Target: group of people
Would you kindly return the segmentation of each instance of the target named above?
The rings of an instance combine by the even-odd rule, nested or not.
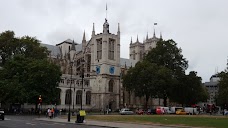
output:
[[[52,108],[48,108],[47,111],[46,116],[47,116],[51,119],[55,117],[55,111],[54,107]]]

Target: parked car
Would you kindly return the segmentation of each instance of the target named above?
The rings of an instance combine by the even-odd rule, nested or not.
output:
[[[176,111],[176,114],[179,115],[186,115],[187,113],[182,109],[180,109]]]
[[[0,109],[0,119],[4,120],[4,109]]]
[[[228,115],[228,110],[224,109],[224,115]]]
[[[127,108],[122,108],[119,113],[122,115],[131,115],[135,113],[131,110]]]
[[[169,108],[170,107],[157,107],[156,110],[156,114],[170,114],[171,112]]]
[[[176,114],[176,111],[184,108],[182,107],[171,107],[170,110],[170,114]]]
[[[136,109],[136,114],[141,115],[145,114],[144,113],[144,110],[142,109],[138,109],[137,111]]]
[[[199,110],[198,112],[197,108],[189,107],[185,107],[184,109],[186,113],[190,115],[194,115],[199,114]]]

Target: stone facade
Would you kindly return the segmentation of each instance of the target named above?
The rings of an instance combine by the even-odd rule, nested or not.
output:
[[[61,105],[57,106],[59,108],[68,108],[69,104],[70,104],[71,109],[81,109],[81,98],[82,100],[82,109],[104,110],[108,108],[114,110],[118,109],[124,104],[123,97],[123,88],[121,82],[121,73],[122,69],[135,65],[136,61],[129,59],[120,58],[120,28],[118,23],[118,30],[116,34],[110,33],[109,28],[109,24],[106,18],[103,27],[103,32],[98,34],[95,33],[95,27],[93,23],[92,35],[90,40],[86,40],[85,31],[83,35],[82,43],[77,43],[69,39],[60,43],[55,46],[51,45],[43,44],[40,45],[47,47],[50,51],[49,58],[61,67],[62,75],[61,80],[59,84]]]
[[[218,85],[220,78],[219,79],[218,75],[212,75],[209,82],[205,82],[204,85],[205,86],[207,90],[209,95],[209,100],[208,98],[206,103],[203,104],[216,104],[216,99],[215,101],[216,96],[218,93],[219,88]]]
[[[154,31],[153,38],[148,38],[148,33],[146,39],[143,43],[139,42],[138,37],[135,43],[130,42],[130,59],[120,58],[120,27],[118,23],[118,30],[116,34],[110,33],[108,20],[106,18],[103,27],[103,32],[98,34],[95,33],[95,25],[93,24],[91,39],[86,40],[85,31],[83,35],[82,43],[77,43],[69,39],[55,45],[57,46],[42,44],[40,45],[47,47],[50,51],[49,58],[61,67],[62,74],[60,84],[59,82],[60,96],[61,104],[56,107],[61,108],[68,108],[70,103],[70,108],[77,110],[81,108],[89,110],[96,110],[100,111],[108,109],[116,110],[124,107],[137,108],[143,107],[145,101],[143,97],[140,98],[135,96],[133,93],[128,92],[123,88],[121,76],[126,73],[129,68],[135,66],[136,62],[142,60],[144,55],[148,53],[148,51],[155,47],[158,40],[163,37],[157,38]],[[159,99],[149,99],[148,106],[161,105],[163,101]]]

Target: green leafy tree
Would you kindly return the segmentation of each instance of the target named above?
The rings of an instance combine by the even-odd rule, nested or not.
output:
[[[217,99],[218,106],[219,105],[220,105],[224,107],[227,107],[228,105],[228,71],[226,70],[222,72],[219,74],[219,76],[220,80],[218,85],[219,89],[218,94],[216,99]]]
[[[2,65],[4,65],[7,60],[10,59],[11,55],[12,57],[13,52],[12,52],[14,48],[17,41],[17,39],[15,37],[15,33],[12,31],[6,31],[1,33],[0,34],[0,56],[2,60],[1,66]]]
[[[59,89],[56,88],[60,79],[61,74],[60,67],[54,64],[47,59],[49,52],[45,47],[40,47],[40,41],[33,37],[25,36],[20,38],[15,36],[14,31],[6,31],[1,33],[0,34],[0,56],[2,60],[0,74],[0,102],[17,103],[22,103],[27,102],[32,103],[36,103],[39,95],[42,95],[43,99],[43,102],[49,103],[54,101],[57,102],[59,98]]]
[[[61,73],[60,69],[61,68],[56,65],[50,62],[45,59],[41,60],[33,60],[29,58],[25,58],[24,56],[14,56],[14,58],[6,63],[1,72],[0,84],[0,88],[3,92],[0,97],[1,97],[1,101],[5,102],[14,103],[22,103],[26,102],[31,103],[36,103],[39,95],[42,95],[43,99],[44,102],[49,103],[58,96],[58,91],[57,87],[60,80]]]
[[[163,66],[171,70],[172,72],[172,78],[175,79],[184,73],[188,66],[188,62],[187,61],[183,56],[181,52],[183,51],[181,49],[177,47],[177,43],[174,42],[176,41],[170,40],[166,40],[168,41],[162,40],[161,40],[157,42],[157,46],[148,52],[149,53],[145,56],[145,60],[149,61],[150,63],[154,63],[160,66]],[[176,83],[176,81],[174,80],[171,82],[173,83],[161,82],[162,86],[160,86],[159,90],[160,94],[159,96],[164,99],[164,106],[167,106],[167,99],[172,92],[169,91],[172,90],[168,87],[172,87],[170,85],[172,85]],[[169,84],[169,85],[163,85],[165,84]]]
[[[27,58],[38,59],[43,59],[48,57],[46,56],[50,53],[49,52],[46,47],[41,47],[40,45],[40,41],[38,40],[34,37],[24,36],[20,38],[15,37],[15,35],[13,31],[6,31],[1,33],[0,34],[0,57],[2,58],[2,62],[1,65],[3,65],[5,64],[7,60],[11,59],[13,56],[18,55],[23,55]]]
[[[159,95],[158,88],[159,88],[164,85],[168,85],[166,84],[162,84],[170,81],[172,76],[171,71],[167,68],[163,66],[159,66],[156,64],[151,64],[150,62],[146,61],[140,61],[142,62],[138,62],[134,68],[131,68],[123,78],[123,83],[125,88],[130,91],[134,92],[136,96],[141,97],[145,97],[145,107],[146,109],[149,98],[157,97]]]
[[[184,75],[184,74],[178,78],[179,83],[174,85],[172,89],[174,89],[171,91],[175,92],[170,97],[170,99],[178,103],[182,104],[182,106],[190,106],[197,103],[202,101],[206,101],[208,97],[208,94],[206,90],[203,86],[201,81],[201,77],[198,77],[196,72],[192,71],[188,73],[190,74],[188,75]]]

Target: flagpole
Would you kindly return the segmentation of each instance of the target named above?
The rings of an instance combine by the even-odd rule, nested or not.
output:
[[[107,18],[107,2],[106,4],[106,20]]]

